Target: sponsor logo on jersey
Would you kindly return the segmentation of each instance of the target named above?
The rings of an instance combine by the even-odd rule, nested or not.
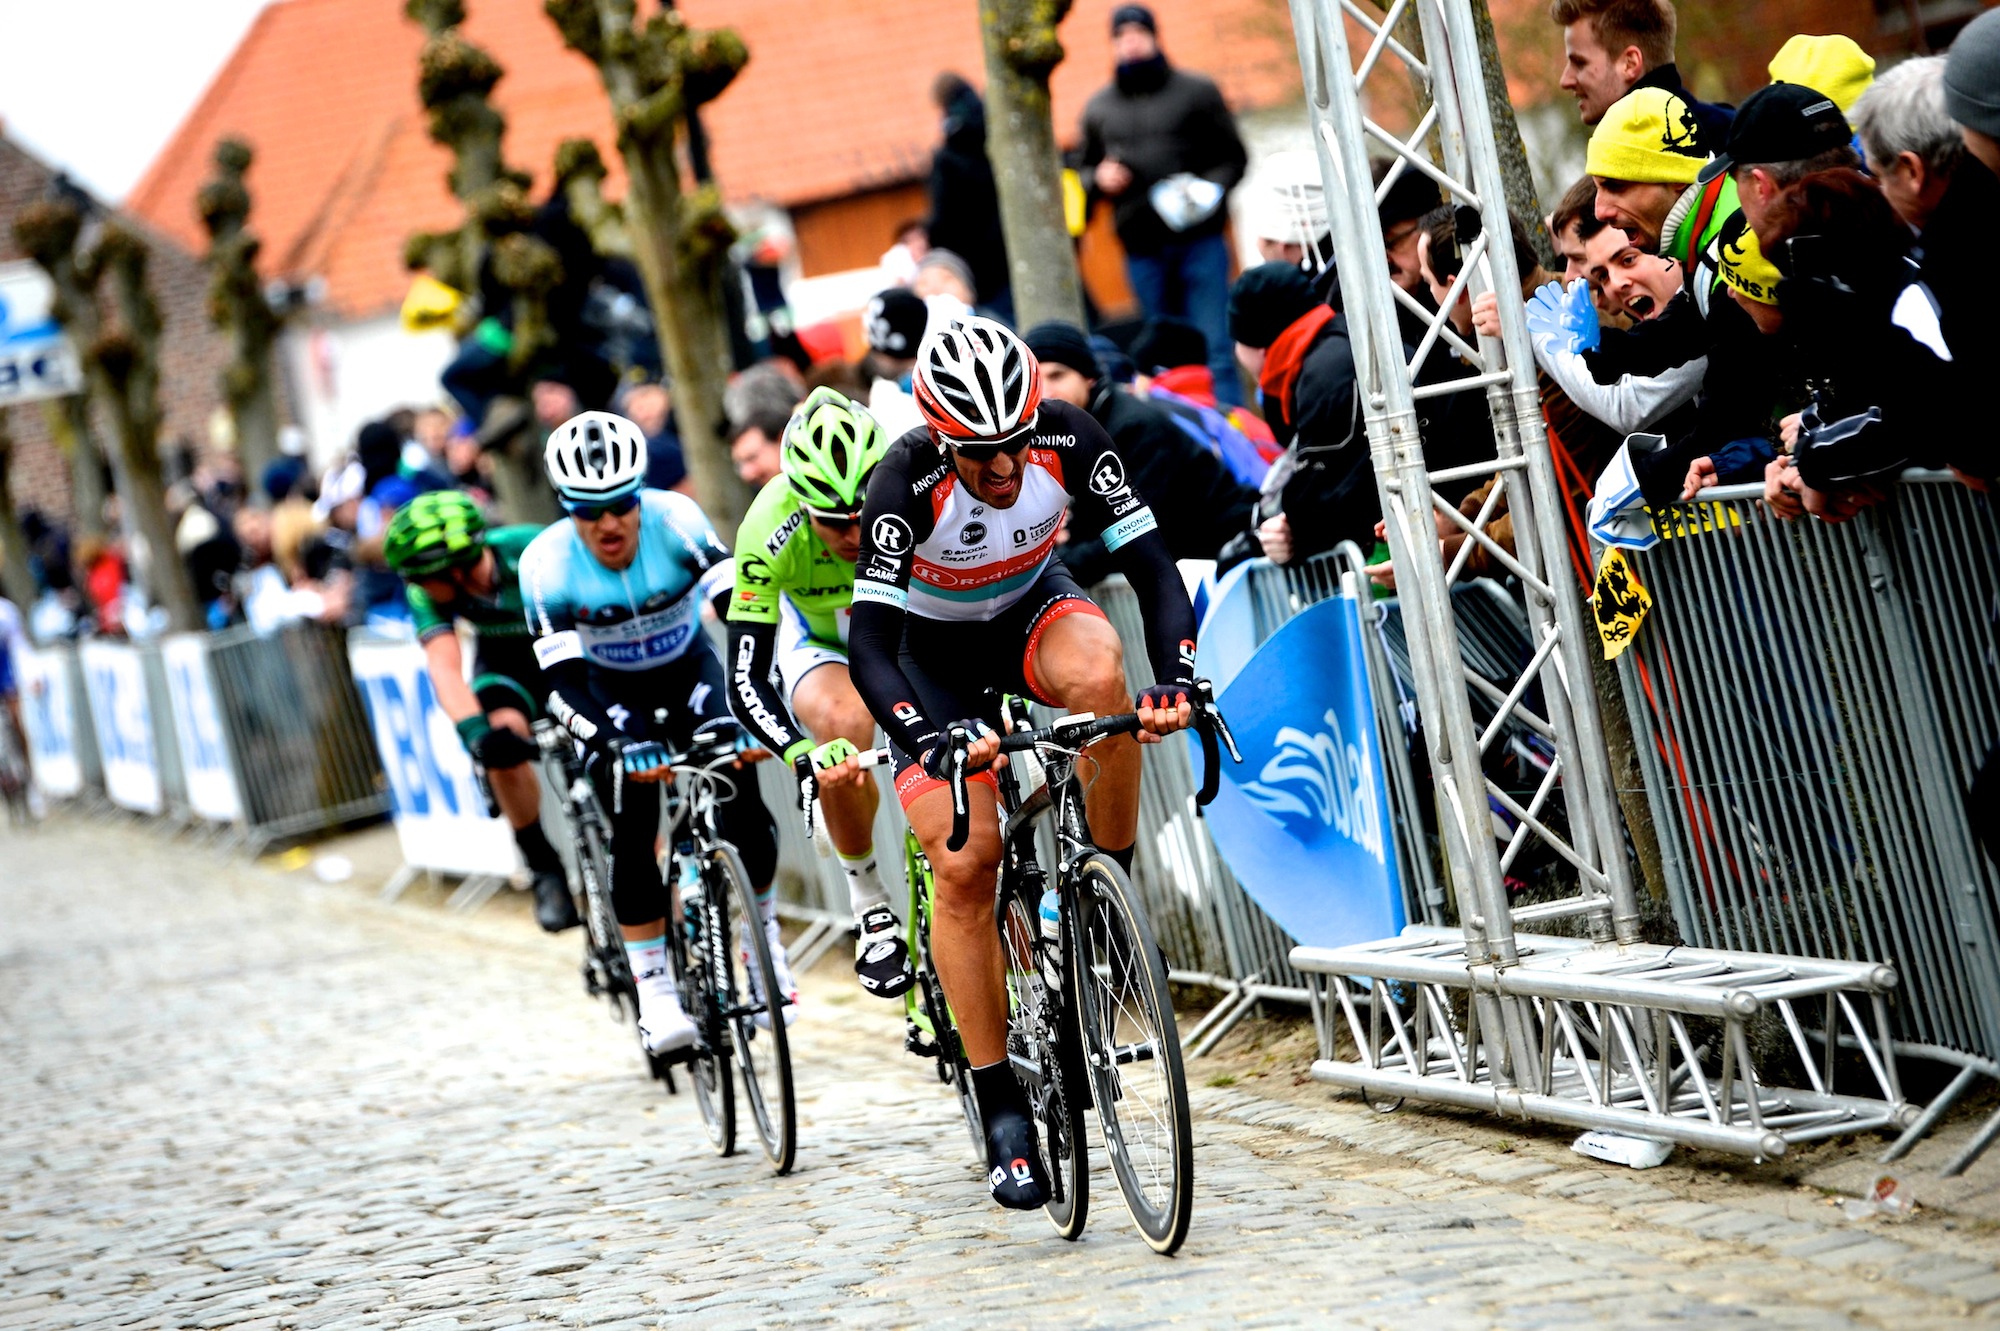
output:
[[[986,524],[976,521],[968,523],[959,533],[959,538],[962,543],[969,546],[976,545],[984,540],[987,534]],[[980,513],[984,510],[976,507],[973,511],[975,515]]]
[[[975,505],[970,509],[969,516],[975,518],[983,516],[986,510],[983,506]]]
[[[766,543],[767,553],[774,558],[778,556],[791,538],[805,521],[804,510],[794,510],[774,531]]]
[[[906,701],[900,701],[892,706],[892,714],[897,721],[906,724],[914,722],[919,716],[918,710],[910,703]]]
[[[912,497],[922,497],[949,473],[949,468],[941,461],[933,470],[920,477],[911,484]]]
[[[871,529],[871,537],[876,549],[884,555],[899,556],[906,554],[912,546],[913,538],[910,526],[903,518],[894,514],[884,514],[876,519]]]
[[[1122,462],[1115,453],[1108,450],[1101,454],[1092,467],[1089,480],[1089,487],[1091,491],[1103,497],[1109,498],[1126,488],[1126,477]]]
[[[762,559],[748,555],[737,561],[736,574],[740,582],[757,587],[767,587],[771,585],[772,579],[769,567]]]

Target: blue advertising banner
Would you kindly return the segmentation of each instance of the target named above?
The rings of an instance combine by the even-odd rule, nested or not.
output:
[[[58,652],[24,649],[18,661],[23,718],[30,747],[29,757],[36,781],[46,794],[58,797],[76,796],[83,789],[82,767],[77,748],[76,704],[66,661]]]
[[[189,805],[198,816],[218,822],[241,822],[243,811],[208,667],[206,635],[175,634],[164,639],[161,648]]]
[[[122,643],[92,640],[81,645],[80,656],[102,764],[106,794],[113,803],[136,812],[159,814],[164,811],[164,794],[143,665],[138,649]]]
[[[506,821],[490,815],[470,758],[437,700],[421,647],[412,641],[354,639],[348,647],[353,676],[365,702],[392,792],[393,820],[406,864],[443,873],[511,875],[520,859]]]
[[[1390,810],[1355,604],[1340,596],[1313,605],[1286,623],[1243,665],[1219,698],[1245,760],[1241,766],[1225,761],[1219,795],[1205,812],[1210,833],[1231,870],[1254,900],[1301,945],[1337,946],[1394,936],[1407,920],[1390,833]]]

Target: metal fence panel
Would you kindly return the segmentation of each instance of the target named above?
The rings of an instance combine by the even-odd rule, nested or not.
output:
[[[2000,532],[1989,500],[1955,484],[1915,477],[1883,505],[1846,524],[1780,522],[1747,490],[1675,512],[1682,532],[1634,560],[1654,604],[1635,646],[1620,660],[1677,923],[1690,944],[1843,959],[1889,958],[1903,981],[1892,1012],[1896,1036],[1908,1046],[1961,1057],[2000,1058],[2000,935],[1994,866],[1979,853],[1962,796],[2000,732],[2000,643],[1994,624],[2000,593]]]
[[[388,813],[389,795],[366,712],[352,679],[342,631],[318,625],[298,625],[261,637],[246,627],[222,631],[211,640],[211,659],[222,722],[241,779],[247,837],[254,846]]]

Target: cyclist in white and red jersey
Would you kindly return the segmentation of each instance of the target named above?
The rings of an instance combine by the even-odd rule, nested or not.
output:
[[[935,872],[939,898],[931,946],[962,1039],[986,1132],[990,1189],[1001,1206],[1032,1210],[1049,1196],[1031,1115],[1006,1059],[1002,960],[992,912],[1001,847],[992,765],[1000,739],[993,729],[1000,693],[1024,695],[1074,712],[1139,713],[1144,741],[1153,742],[1191,723],[1195,623],[1186,591],[1165,544],[1110,439],[1086,411],[1041,397],[1039,365],[1029,348],[1001,324],[970,316],[935,330],[920,347],[912,387],[927,424],[903,435],[876,467],[868,485],[851,611],[850,658],[854,683],[896,751],[898,796]],[[1119,635],[1052,555],[1063,516],[1073,504],[1093,521],[1143,607],[1155,684],[1134,696],[1127,690]],[[1128,869],[1137,827],[1140,766],[1137,741],[1119,735],[1091,748],[1099,773],[1085,800],[1093,841]],[[945,778],[957,752],[978,776],[970,785],[971,836],[961,851],[947,849],[954,809]]]

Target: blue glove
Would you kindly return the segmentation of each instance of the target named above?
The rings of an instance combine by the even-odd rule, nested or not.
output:
[[[1526,307],[1527,324],[1532,338],[1551,338],[1553,349],[1574,354],[1596,349],[1600,343],[1600,326],[1588,283],[1580,279],[1565,290],[1558,282],[1551,282],[1538,289]]]
[[[611,745],[613,752],[627,777],[634,777],[653,772],[667,765],[670,755],[664,745],[652,740],[613,741]]]

